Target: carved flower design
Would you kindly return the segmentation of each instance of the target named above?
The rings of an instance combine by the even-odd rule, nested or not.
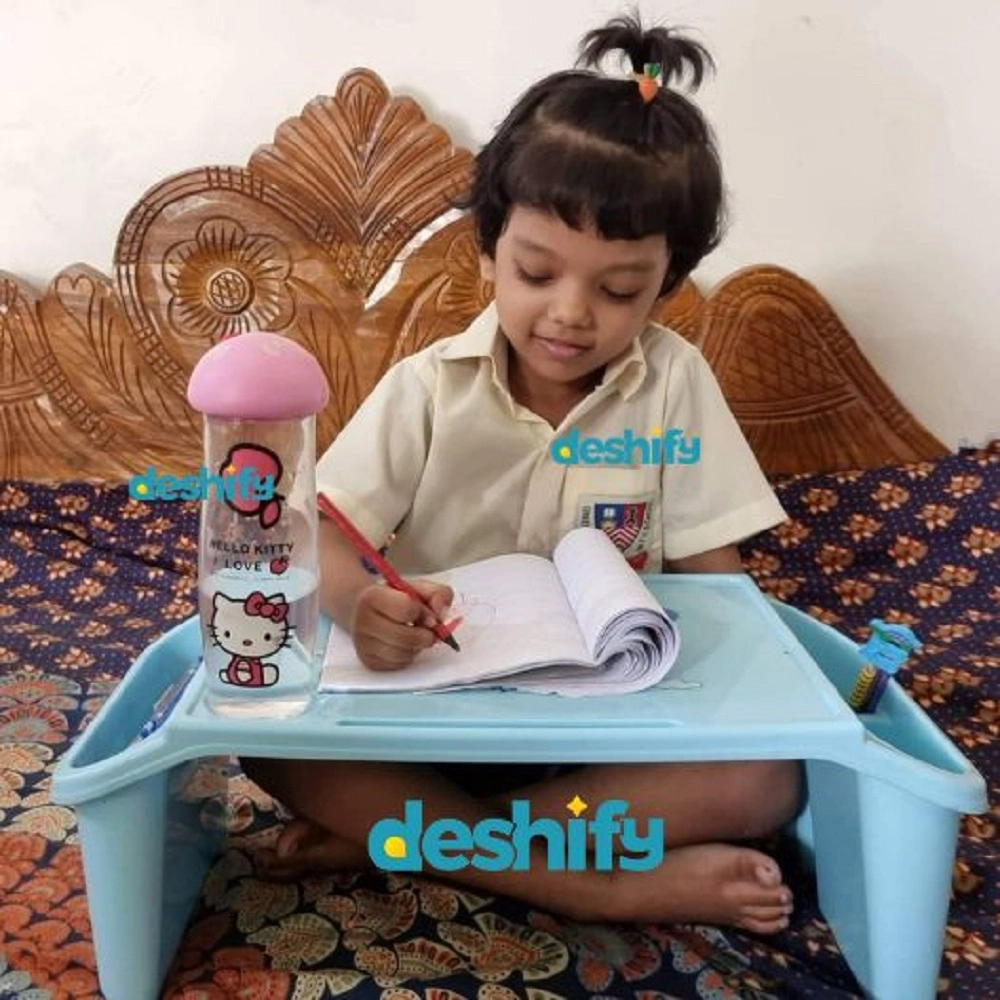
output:
[[[264,234],[248,233],[239,222],[227,218],[213,218],[201,223],[194,238],[174,245],[164,257],[163,278],[172,295],[167,308],[171,325],[183,335],[199,339],[216,339],[254,329],[278,331],[288,326],[295,314],[295,304],[288,283],[292,265],[288,252],[279,242]]]
[[[493,296],[493,285],[481,279],[478,248],[471,227],[453,241],[448,248],[444,263],[444,270],[448,280],[441,297],[441,311],[459,311],[464,314],[475,315],[484,309]]]

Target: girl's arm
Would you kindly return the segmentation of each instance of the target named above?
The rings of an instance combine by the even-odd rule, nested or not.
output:
[[[451,588],[441,583],[419,580],[410,581],[425,601],[429,602],[431,611],[412,597],[382,585],[364,569],[355,549],[345,540],[337,527],[325,517],[320,517],[319,546],[321,577],[320,605],[323,611],[343,629],[351,634],[359,659],[372,670],[395,670],[407,666],[421,650],[428,648],[438,641],[431,627],[435,615],[440,621],[454,598]]]
[[[744,569],[737,545],[728,545],[719,548],[674,560],[664,560],[664,572],[685,573],[743,573]]]
[[[354,611],[358,598],[363,590],[376,584],[378,580],[365,570],[356,552],[332,522],[321,516],[319,520],[319,550],[321,578],[320,604],[323,611],[342,628],[349,631],[352,625]]]

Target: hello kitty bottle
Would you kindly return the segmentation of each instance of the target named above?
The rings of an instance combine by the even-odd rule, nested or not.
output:
[[[330,391],[316,358],[293,341],[271,333],[250,332],[223,340],[204,354],[193,370],[188,387],[188,402],[204,416],[204,482],[199,543],[199,603],[206,676],[206,701],[212,710],[223,715],[289,717],[306,710],[318,686],[320,666],[315,647],[318,619],[317,511],[315,485],[315,414],[325,407]]]

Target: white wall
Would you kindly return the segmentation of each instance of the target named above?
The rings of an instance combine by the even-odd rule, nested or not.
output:
[[[733,203],[729,238],[695,275],[707,284],[748,263],[773,262],[788,266],[819,287],[904,404],[950,445],[999,433],[1000,285],[993,274],[1000,209],[1000,132],[996,127],[996,98],[1000,90],[1000,5],[991,0],[963,0],[947,5],[915,0],[643,0],[642,12],[694,28],[716,55],[720,74],[702,90],[701,101],[719,133]],[[477,147],[517,95],[540,75],[571,64],[579,35],[624,6],[607,0],[282,0],[5,0],[0,5],[0,268],[43,286],[63,266],[81,260],[108,271],[119,226],[143,191],[172,172],[214,163],[245,164],[252,150],[316,93],[331,93],[343,71],[360,64],[376,69],[392,89],[410,93],[463,144]]]

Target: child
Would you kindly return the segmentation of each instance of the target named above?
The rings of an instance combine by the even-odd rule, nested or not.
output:
[[[609,532],[634,567],[689,572],[740,572],[736,543],[784,518],[702,355],[677,334],[647,322],[656,301],[676,287],[720,238],[723,182],[710,131],[699,112],[669,84],[690,70],[695,87],[712,63],[705,49],[662,28],[644,32],[636,20],[622,17],[584,37],[581,59],[590,66],[621,48],[637,76],[611,79],[589,70],[555,73],[527,90],[478,157],[469,201],[480,245],[483,276],[495,285],[495,303],[461,335],[438,342],[389,370],[318,464],[318,483],[377,546],[395,532],[391,555],[401,572],[417,576],[512,550],[550,555],[558,539],[577,524],[628,523],[627,532]],[[530,799],[532,815],[566,819],[565,803],[578,794],[587,802],[623,798],[643,830],[648,817],[664,817],[668,849],[660,866],[648,872],[554,872],[546,869],[543,844],[529,872],[485,872],[469,866],[448,876],[477,890],[513,896],[578,920],[705,921],[767,933],[786,927],[792,899],[772,858],[731,842],[769,834],[795,815],[800,792],[798,764],[789,761],[592,765],[561,773],[503,765],[438,768],[393,763],[247,760],[250,774],[299,816],[283,832],[270,866],[276,871],[365,866],[368,830],[382,817],[402,816],[405,799],[422,798],[425,825],[443,816],[473,824],[488,816],[510,816],[510,799]],[[424,607],[370,578],[333,525],[321,525],[322,599],[326,613],[352,633],[359,658],[373,670],[403,669],[435,641]],[[676,427],[700,439],[700,460],[692,464],[562,464],[550,455],[551,442],[571,429],[598,438]],[[442,619],[453,596],[446,586],[420,581],[417,587]],[[516,789],[497,781],[513,775],[526,783]]]

